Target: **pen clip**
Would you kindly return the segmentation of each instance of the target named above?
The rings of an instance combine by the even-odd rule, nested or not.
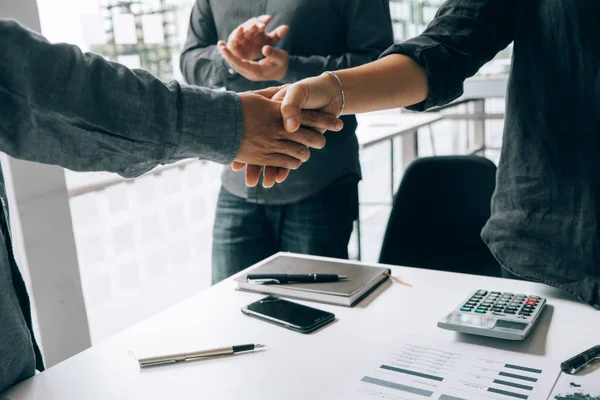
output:
[[[171,364],[175,364],[177,360],[172,359],[170,360],[157,361],[149,362],[145,362],[142,360],[139,361],[139,367],[142,368],[154,367],[164,365]]]
[[[271,278],[268,278],[264,279],[247,279],[248,282],[254,284],[279,284],[281,283],[279,280]]]

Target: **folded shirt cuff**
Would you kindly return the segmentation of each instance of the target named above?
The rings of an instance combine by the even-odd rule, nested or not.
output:
[[[463,79],[457,79],[457,75],[453,73],[451,66],[453,65],[451,57],[444,47],[434,40],[426,36],[418,36],[402,43],[393,45],[380,56],[380,58],[388,56],[392,54],[401,54],[409,57],[424,69],[427,75],[429,93],[427,98],[421,102],[405,108],[415,111],[424,111],[433,107],[444,105],[460,97],[463,93]]]
[[[173,159],[190,158],[198,158],[224,164],[232,162],[238,154],[243,132],[243,115],[240,97],[235,93],[188,86],[183,86],[180,106],[181,134],[179,145],[174,154]]]

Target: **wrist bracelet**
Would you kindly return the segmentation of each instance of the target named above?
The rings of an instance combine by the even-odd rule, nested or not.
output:
[[[326,73],[334,77],[338,83],[340,87],[341,91],[341,100],[342,98],[341,110],[339,114],[337,116],[338,118],[343,114],[345,106],[345,93],[344,88],[340,79],[336,73],[331,71],[326,71]]]

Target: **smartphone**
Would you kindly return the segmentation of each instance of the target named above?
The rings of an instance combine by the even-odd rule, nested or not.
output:
[[[268,322],[302,333],[310,333],[331,322],[335,319],[335,314],[278,298],[269,296],[242,308],[242,312],[247,315]]]

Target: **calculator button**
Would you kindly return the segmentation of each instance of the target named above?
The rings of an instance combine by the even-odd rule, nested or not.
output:
[[[470,307],[463,307],[459,310],[466,312],[469,312],[473,309]]]
[[[506,311],[515,311],[515,313],[518,309],[516,307],[508,306],[507,308],[506,306]]]
[[[475,294],[477,295],[484,296],[488,293],[486,290],[478,290]]]
[[[524,303],[527,305],[535,305],[533,306],[537,305],[538,301],[536,300],[529,299]]]
[[[491,292],[491,294],[495,295],[499,295],[502,293],[498,292]]]
[[[538,300],[542,299],[538,296],[529,296],[530,299]]]
[[[488,307],[492,305],[492,303],[488,302],[485,302],[481,303],[481,306],[486,307]]]
[[[476,308],[475,313],[485,314],[488,311],[484,309],[477,309]]]
[[[531,313],[521,311],[519,314],[520,315],[527,316],[525,317],[531,316]]]
[[[503,312],[506,314],[516,314],[516,311],[515,310],[511,310],[507,309]]]

